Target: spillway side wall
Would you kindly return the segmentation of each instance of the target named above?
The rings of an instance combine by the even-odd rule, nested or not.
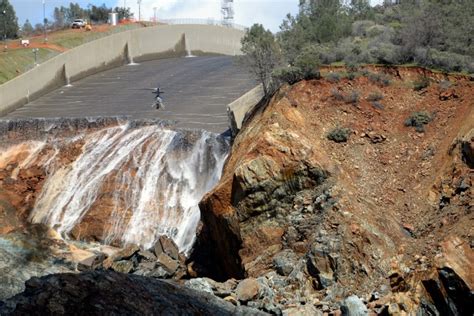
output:
[[[208,25],[164,25],[137,29],[111,35],[82,45],[47,60],[31,70],[7,82],[0,86],[0,117],[61,86],[93,74],[131,62],[137,62],[154,59],[184,56],[189,53],[196,55],[241,55],[241,49],[240,41],[244,34],[243,31],[220,26]]]

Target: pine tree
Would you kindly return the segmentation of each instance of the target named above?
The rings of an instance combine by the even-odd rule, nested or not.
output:
[[[34,30],[33,26],[32,25],[29,21],[28,18],[23,25],[21,31],[22,36],[27,36],[33,34]]]
[[[1,35],[2,39],[5,36],[10,39],[18,37],[19,29],[18,24],[18,20],[15,11],[13,7],[8,0],[1,0],[0,5],[0,29],[2,30]]]

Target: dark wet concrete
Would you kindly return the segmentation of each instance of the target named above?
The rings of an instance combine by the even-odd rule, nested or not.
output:
[[[30,118],[120,116],[129,116],[133,118],[158,118],[178,121],[177,127],[194,128],[200,128],[215,132],[224,132],[228,126],[226,110],[226,105],[242,95],[255,86],[255,82],[243,67],[237,63],[234,57],[221,57],[201,57],[168,59],[145,62],[138,65],[128,65],[100,73],[72,83],[72,87],[63,87],[44,96],[7,115],[6,119],[17,118]],[[154,100],[154,95],[151,90],[158,85],[164,92],[165,110],[157,110],[152,107]]]

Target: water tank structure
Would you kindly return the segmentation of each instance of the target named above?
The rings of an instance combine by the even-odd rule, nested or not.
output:
[[[108,14],[108,23],[113,26],[116,26],[118,22],[118,13],[114,12],[112,12]]]

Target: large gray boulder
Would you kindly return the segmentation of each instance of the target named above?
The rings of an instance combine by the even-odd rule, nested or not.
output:
[[[343,300],[343,301],[341,305],[341,309],[342,315],[347,316],[364,316],[368,315],[368,311],[366,306],[365,305],[359,297],[355,295],[352,295]]]
[[[55,274],[39,278],[33,278],[26,282],[26,290],[4,302],[0,302],[0,315],[266,315],[266,314],[253,309],[242,306],[235,306],[228,302],[210,294],[200,292],[166,281],[134,275],[117,273],[112,271],[90,271],[85,273],[75,274],[71,273],[61,274]]]

